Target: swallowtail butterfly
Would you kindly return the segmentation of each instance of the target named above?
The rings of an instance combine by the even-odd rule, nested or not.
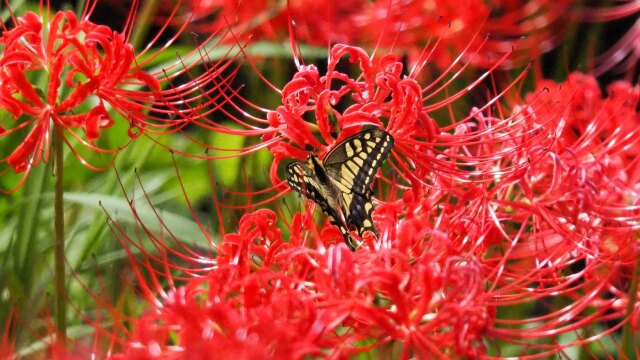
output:
[[[353,250],[357,247],[353,238],[350,234],[350,230],[356,230],[360,236],[369,231],[377,234],[372,222],[373,205],[371,199],[372,194],[371,185],[378,170],[389,156],[394,144],[394,139],[388,132],[377,129],[363,131],[346,139],[338,144],[321,160],[315,154],[310,154],[306,162],[293,162],[286,167],[286,180],[292,189],[318,204],[321,208],[330,218],[332,223],[338,227],[349,247]]]

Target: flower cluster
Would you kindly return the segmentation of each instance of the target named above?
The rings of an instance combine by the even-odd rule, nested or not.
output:
[[[417,77],[421,70],[415,67],[407,77],[403,64],[394,55],[370,58],[363,49],[344,45],[336,45],[331,49],[327,73],[321,76],[315,65],[302,66],[291,81],[282,89],[282,105],[267,115],[269,127],[262,139],[267,144],[275,159],[270,172],[273,184],[278,184],[277,170],[281,161],[287,158],[305,159],[310,148],[321,157],[336,143],[358,132],[365,126],[383,128],[395,138],[395,146],[392,161],[396,176],[392,181],[403,181],[411,185],[411,191],[422,196],[433,184],[445,191],[461,185],[483,187],[499,178],[503,181],[522,170],[526,162],[539,157],[543,148],[552,141],[552,131],[547,128],[540,128],[524,111],[516,111],[509,117],[502,118],[483,114],[517,83],[518,79],[506,85],[503,91],[482,107],[473,109],[469,115],[453,115],[442,117],[443,111],[462,102],[464,95],[482,83],[485,73],[465,89],[448,95],[448,88],[466,68],[465,64],[454,63],[449,70],[425,86],[421,86]],[[360,68],[348,72],[337,68],[345,56]],[[502,164],[498,171],[495,165],[496,158]],[[321,141],[313,134],[318,131]]]
[[[576,27],[595,22],[610,22],[623,19],[612,28],[625,28],[624,19],[636,16],[640,8],[633,0],[611,5],[589,4],[595,8],[570,0],[551,1],[545,0],[531,1],[487,2],[479,1],[467,2],[463,6],[440,0],[380,0],[370,1],[354,0],[335,2],[323,0],[289,0],[285,5],[280,1],[266,0],[246,2],[234,0],[218,1],[189,0],[184,2],[186,8],[185,15],[195,30],[207,32],[233,27],[237,33],[248,34],[260,40],[283,40],[292,36],[306,43],[324,46],[329,43],[342,43],[381,47],[405,54],[415,61],[419,61],[421,49],[436,44],[433,56],[434,63],[444,70],[465,49],[470,47],[478,53],[466,59],[476,66],[490,68],[505,54],[515,50],[514,55],[500,64],[504,68],[516,67],[553,50],[575,31]],[[636,21],[611,47],[595,58],[595,73],[601,74],[615,67],[630,71],[638,59],[637,40],[640,29],[640,21]],[[177,25],[182,27],[186,18],[178,18]],[[167,9],[172,9],[174,3],[168,2]]]
[[[227,26],[236,26],[238,32],[249,33],[260,39],[277,40],[289,38],[289,30],[295,38],[303,42],[323,46],[328,43],[342,43],[378,46],[406,51],[411,57],[417,57],[425,44],[439,43],[434,55],[434,62],[444,69],[467,47],[482,48],[481,54],[469,59],[479,66],[492,67],[496,59],[511,51],[514,46],[519,47],[518,55],[501,65],[506,66],[526,62],[533,56],[537,56],[554,48],[564,36],[574,1],[570,0],[554,1],[538,1],[534,4],[529,4],[525,1],[515,1],[507,3],[469,2],[462,6],[445,1],[412,0],[408,1],[388,0],[367,1],[353,0],[339,2],[299,0],[288,1],[286,7],[276,1],[262,1],[244,2],[233,0],[215,2],[194,0],[186,2],[189,16],[195,20],[194,27],[200,31],[214,31]],[[216,17],[212,22],[211,13]]]
[[[374,221],[380,235],[351,253],[342,243],[340,235],[330,223],[315,224],[311,213],[295,213],[290,221],[288,240],[277,226],[278,216],[268,209],[249,213],[240,220],[238,232],[225,235],[210,271],[166,292],[150,287],[146,293],[157,306],[140,320],[125,345],[122,357],[175,356],[199,354],[224,354],[233,347],[235,356],[246,358],[268,354],[271,358],[314,356],[340,358],[373,351],[382,357],[469,358],[484,356],[548,356],[607,337],[628,322],[637,327],[640,311],[637,305],[638,223],[637,154],[640,141],[637,133],[639,88],[624,82],[614,83],[604,98],[592,76],[574,73],[562,84],[540,79],[536,90],[524,97],[502,98],[502,91],[483,108],[474,108],[461,120],[437,118],[461,93],[430,104],[432,84],[421,87],[415,78],[403,76],[402,64],[390,56],[370,60],[363,49],[339,45],[332,48],[327,75],[319,76],[317,67],[304,65],[282,91],[283,104],[268,115],[269,127],[262,137],[277,161],[271,172],[276,185],[278,162],[286,158],[304,158],[311,147],[320,157],[337,142],[367,126],[385,128],[396,140],[389,167],[396,173],[382,172]],[[344,54],[362,70],[355,78],[335,69]],[[510,82],[504,92],[514,88]]]
[[[353,253],[343,244],[313,249],[283,241],[281,232],[276,225],[276,215],[269,209],[245,215],[240,221],[238,233],[228,234],[219,248],[216,267],[203,277],[190,279],[184,286],[173,288],[160,298],[154,300],[159,306],[139,319],[123,353],[115,358],[181,357],[232,356],[242,358],[298,358],[306,356],[326,356],[339,358],[378,347],[390,353],[433,355],[476,356],[484,352],[482,336],[496,314],[487,304],[482,282],[482,270],[475,260],[449,254],[446,244],[426,236],[428,223],[423,221],[399,221],[398,226],[404,230],[417,230],[416,240],[422,248],[418,257],[412,257],[396,248],[379,251],[366,250]],[[292,229],[291,239],[311,234]],[[294,222],[304,222],[298,215]],[[392,346],[395,341],[405,346]]]

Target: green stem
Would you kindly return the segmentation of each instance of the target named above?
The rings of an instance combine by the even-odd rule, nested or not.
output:
[[[622,337],[622,348],[628,359],[635,358],[637,349],[636,346],[637,342],[634,339],[634,332],[631,319],[629,319],[623,328]],[[637,300],[638,280],[640,277],[640,258],[638,258],[635,263],[632,277],[629,292],[628,290],[627,316],[632,317],[633,315]]]
[[[140,49],[141,44],[148,32],[152,21],[158,7],[155,1],[144,1],[140,12],[135,22],[136,24],[135,28],[132,30],[132,34],[129,43],[136,49]]]
[[[65,257],[64,234],[64,226],[63,181],[64,177],[63,172],[63,140],[61,135],[56,127],[54,127],[53,136],[53,144],[55,179],[55,201],[54,205],[55,213],[55,277],[56,299],[56,323],[61,336],[61,342],[65,344],[67,327],[66,321],[67,301],[65,281]]]

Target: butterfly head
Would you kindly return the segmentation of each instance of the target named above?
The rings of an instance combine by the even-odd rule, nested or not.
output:
[[[307,158],[307,165],[312,169],[315,171],[322,168],[323,167],[321,162],[320,160],[315,154],[311,153]]]

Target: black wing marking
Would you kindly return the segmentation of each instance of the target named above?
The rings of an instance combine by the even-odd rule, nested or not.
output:
[[[288,165],[287,168],[286,179],[290,187],[307,198],[319,204],[323,210],[332,208],[326,194],[323,193],[319,180],[313,170],[305,164],[300,162],[295,162]]]
[[[359,194],[353,194],[351,202],[349,204],[349,212],[347,218],[347,222],[350,226],[353,225],[357,230],[359,235],[362,236],[365,232],[369,231],[378,236],[377,231],[373,225],[372,218],[374,208],[371,199],[370,192],[367,197]]]

